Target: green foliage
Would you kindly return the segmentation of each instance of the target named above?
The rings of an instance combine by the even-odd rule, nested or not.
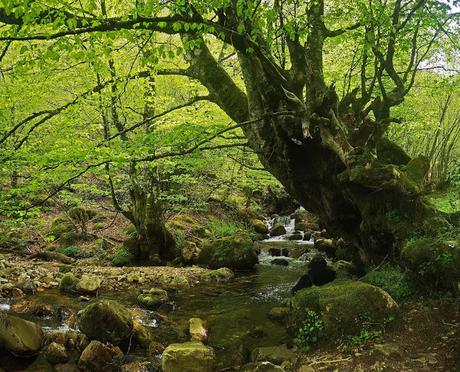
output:
[[[414,293],[414,288],[407,276],[399,267],[388,264],[373,270],[371,270],[360,280],[379,287],[386,291],[397,301],[401,300],[408,297]]]
[[[119,247],[112,259],[112,264],[115,266],[130,266],[134,264],[135,258],[133,254],[132,254],[122,247]]]
[[[380,330],[373,330],[363,329],[359,335],[353,336],[350,337],[350,342],[355,345],[359,345],[364,343],[370,340],[381,340],[382,338],[383,332]]]
[[[429,198],[432,204],[439,210],[446,213],[451,213],[460,212],[460,187],[458,188],[451,188],[432,194]]]
[[[310,309],[307,309],[305,319],[300,326],[294,339],[294,343],[303,351],[305,352],[310,350],[311,346],[317,342],[322,330],[324,329],[324,325],[318,314],[314,311]]]
[[[185,241],[185,232],[182,230],[178,230],[180,229],[176,230],[175,235],[176,246],[179,251],[184,247]]]
[[[233,221],[222,220],[220,219],[212,218],[210,222],[209,226],[211,233],[214,238],[219,238],[233,235],[238,232],[244,228],[242,226]]]

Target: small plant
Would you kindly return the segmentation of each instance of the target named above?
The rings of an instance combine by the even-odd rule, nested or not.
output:
[[[311,346],[316,343],[321,332],[324,328],[324,324],[315,311],[308,309],[306,315],[306,320],[302,322],[300,327],[295,338],[294,337],[294,342],[301,350],[305,352],[310,350]]]
[[[362,329],[359,335],[351,336],[350,336],[349,340],[351,344],[356,345],[360,345],[370,340],[381,340],[382,338],[383,333],[381,330],[369,329],[365,329]]]

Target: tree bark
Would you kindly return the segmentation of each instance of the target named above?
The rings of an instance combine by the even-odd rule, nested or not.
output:
[[[354,100],[347,97],[348,103],[339,102],[335,89],[316,82],[307,92],[306,105],[295,83],[280,83],[280,79],[272,77],[272,69],[265,67],[265,61],[242,52],[238,53],[246,88],[246,101],[241,91],[203,45],[189,60],[195,73],[194,77],[201,81],[211,93],[218,95],[217,101],[220,107],[236,121],[255,120],[254,124],[241,126],[249,143],[266,169],[280,181],[288,192],[305,208],[319,216],[321,224],[333,235],[343,237],[352,243],[350,257],[357,257],[366,263],[377,262],[389,254],[397,254],[401,243],[415,233],[429,233],[447,221],[425,202],[420,192],[418,176],[426,171],[426,162],[422,159],[411,159],[400,147],[386,139],[384,133],[389,122],[385,120],[378,121],[353,111]],[[224,95],[218,94],[222,86],[227,87]],[[312,79],[319,76],[313,72],[306,77]],[[292,112],[292,115],[276,115],[281,112]],[[308,94],[315,94],[315,99],[309,99]],[[383,105],[375,104],[379,110]],[[213,71],[211,77],[206,71]]]
[[[243,60],[248,95],[250,118],[266,117],[255,125],[243,127],[250,144],[257,153],[264,167],[280,181],[286,189],[302,206],[319,216],[322,225],[333,235],[341,236],[354,243],[362,261],[367,263],[376,262],[389,254],[397,254],[400,243],[415,233],[431,233],[447,222],[424,201],[420,192],[422,180],[428,165],[425,158],[410,159],[400,147],[385,138],[377,123],[368,119],[356,127],[354,117],[339,114],[337,97],[333,87],[328,89],[319,105],[298,115],[288,116],[266,116],[271,112],[288,111],[299,112],[299,103],[288,98],[281,90],[271,91],[264,84],[270,85],[269,79],[253,74],[251,67],[245,66],[247,61]],[[304,137],[305,122],[309,125],[309,137]],[[356,252],[350,252],[351,257]]]

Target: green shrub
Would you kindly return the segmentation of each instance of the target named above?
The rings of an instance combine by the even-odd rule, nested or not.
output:
[[[294,339],[294,343],[304,352],[309,351],[312,345],[316,343],[321,332],[324,328],[324,324],[317,313],[311,309],[307,309],[305,321],[302,322]]]
[[[112,259],[112,264],[115,266],[129,266],[134,264],[135,258],[133,254],[132,254],[122,247],[120,247],[115,254]]]
[[[414,289],[410,283],[405,273],[401,271],[397,266],[386,265],[370,271],[361,279],[365,282],[381,288],[388,292],[396,301],[398,301],[408,297],[414,292]]]

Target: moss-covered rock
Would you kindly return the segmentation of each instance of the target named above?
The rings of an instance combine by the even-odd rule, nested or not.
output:
[[[85,371],[95,371],[108,372],[113,371],[117,360],[119,364],[123,356],[122,351],[117,347],[115,347],[109,344],[106,345],[93,339],[83,351],[80,357],[78,364],[79,368]]]
[[[278,236],[286,234],[286,230],[285,225],[277,223],[279,224],[275,224],[270,230],[270,235],[273,236]]]
[[[102,281],[98,276],[92,275],[84,274],[78,282],[76,286],[76,290],[79,292],[86,293],[93,293],[95,292],[100,288]]]
[[[117,302],[112,300],[102,300],[91,304],[86,307],[77,314],[77,320],[79,328],[90,340],[98,340],[104,342],[111,342],[115,345],[128,338],[132,331],[133,327],[133,321],[130,312],[123,306]]]
[[[193,341],[206,342],[208,338],[208,333],[206,323],[202,319],[198,318],[191,318],[189,321],[189,333],[191,337],[191,341]]]
[[[65,217],[57,217],[57,218],[53,220],[49,233],[51,235],[55,237],[56,238],[60,238],[60,237],[63,233],[72,232],[76,232],[75,226],[71,220],[69,218]]]
[[[76,286],[78,282],[78,280],[73,273],[69,272],[66,272],[62,277],[59,282],[59,289],[64,292],[72,292],[76,290]]]
[[[132,266],[135,262],[135,257],[131,252],[127,251],[123,246],[118,249],[112,259],[112,263],[113,265],[118,267],[125,266]]]
[[[151,288],[138,296],[137,301],[140,305],[148,309],[154,310],[164,303],[168,301],[168,294],[165,290],[158,288]]]
[[[207,276],[211,279],[219,281],[227,281],[233,278],[234,277],[234,273],[229,269],[225,267],[217,269],[208,272]]]
[[[137,344],[143,348],[148,350],[150,343],[154,341],[154,336],[151,328],[144,325],[137,319],[134,319],[133,322],[134,338]]]
[[[460,240],[445,241],[429,238],[420,238],[408,241],[401,250],[401,257],[404,263],[421,278],[429,284],[453,289],[460,280]]]
[[[197,259],[197,263],[207,265],[214,269],[225,267],[238,270],[245,270],[252,269],[258,261],[257,255],[254,250],[253,243],[251,239],[247,234],[238,233],[233,235],[216,239],[203,241],[202,249]]]
[[[274,322],[285,323],[286,320],[289,314],[289,308],[287,307],[273,307],[269,312],[267,315],[269,319],[273,320]]]
[[[210,372],[215,371],[216,361],[216,356],[214,350],[210,347],[204,345],[200,342],[187,342],[185,343],[169,345],[164,351],[162,355],[162,372]]]
[[[67,211],[67,215],[72,219],[79,222],[84,221],[88,221],[92,219],[98,215],[97,211],[83,207],[79,206],[74,206]]]
[[[252,362],[244,365],[238,370],[241,372],[286,372],[286,371],[283,367],[279,366],[267,361],[262,361],[264,362]]]
[[[303,209],[299,209],[294,213],[295,223],[295,230],[304,231],[302,232],[315,231],[320,230],[317,217],[311,213]]]
[[[252,227],[255,231],[256,232],[260,234],[267,234],[269,233],[269,229],[268,228],[262,220],[256,219],[251,219],[250,222]]]
[[[363,282],[348,280],[336,281],[320,287],[312,287],[298,291],[292,299],[288,323],[289,332],[296,334],[306,319],[309,310],[316,312],[324,325],[319,336],[320,340],[327,341],[339,341],[343,336],[359,334],[365,324],[371,323],[383,325],[397,313],[398,306],[388,293],[379,288]]]
[[[40,326],[35,323],[1,312],[0,313],[0,347],[9,351],[17,355],[32,355],[37,353],[43,346],[45,339],[44,333]]]
[[[45,351],[45,356],[48,361],[52,364],[56,364],[63,363],[67,362],[69,360],[69,356],[66,349],[64,345],[55,342],[51,342],[47,347]]]
[[[286,345],[282,345],[278,346],[260,347],[253,350],[251,354],[251,360],[254,362],[264,361],[268,361],[272,363],[277,365],[281,365],[285,361],[289,361],[294,359],[297,355],[292,350],[287,348]]]
[[[81,235],[77,232],[73,231],[63,232],[59,237],[59,244],[63,247],[67,247],[72,245],[81,239]]]
[[[196,242],[186,240],[181,248],[181,255],[184,262],[188,263],[192,263],[195,261],[199,254],[201,250],[198,246]]]

